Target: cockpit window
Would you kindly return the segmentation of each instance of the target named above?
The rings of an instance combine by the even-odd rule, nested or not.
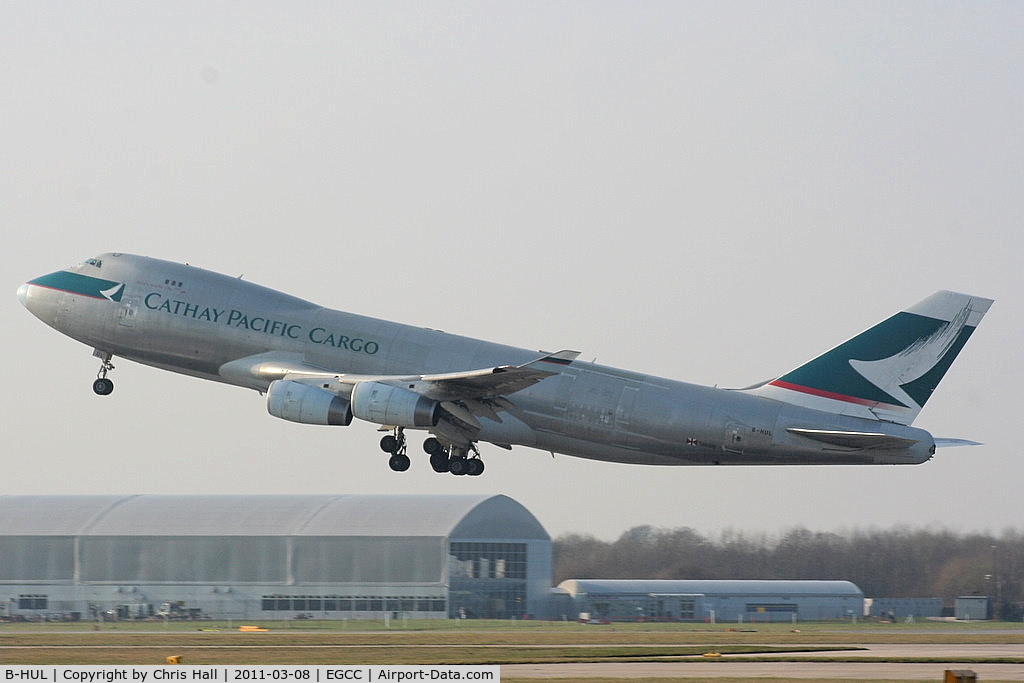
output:
[[[97,258],[91,258],[84,261],[84,265],[91,265],[97,268],[102,268],[102,260]]]

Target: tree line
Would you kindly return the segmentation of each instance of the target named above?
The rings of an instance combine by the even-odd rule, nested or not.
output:
[[[688,527],[669,529],[640,526],[625,531],[616,541],[607,542],[588,535],[571,534],[558,537],[553,544],[553,564],[556,584],[566,579],[745,579],[794,580],[850,580],[869,598],[941,598],[948,608],[959,595],[987,595],[996,599],[996,612],[1001,618],[1019,620],[1024,614],[1024,533],[1012,529],[998,535],[975,533],[960,534],[949,531],[913,530],[908,528],[857,530],[834,533],[795,528],[776,536],[727,530],[712,539]]]

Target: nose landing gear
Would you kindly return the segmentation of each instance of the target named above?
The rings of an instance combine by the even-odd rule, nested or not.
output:
[[[101,366],[98,372],[97,377],[92,386],[93,390],[97,395],[104,396],[111,394],[114,389],[114,383],[106,376],[109,371],[114,369],[114,365],[111,362],[112,354],[96,350],[93,354],[101,359]]]

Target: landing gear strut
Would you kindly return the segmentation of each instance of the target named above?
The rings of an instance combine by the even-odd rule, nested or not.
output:
[[[114,383],[106,377],[108,371],[113,370],[114,366],[111,362],[112,354],[98,351],[93,354],[102,359],[102,363],[97,375],[97,379],[93,383],[92,387],[94,392],[98,395],[105,396],[111,394],[114,389]]]
[[[388,462],[389,466],[393,471],[400,472],[408,470],[411,464],[410,459],[406,454],[406,440],[403,429],[400,427],[395,429],[394,434],[385,435],[380,442],[380,446],[383,451],[392,454]]]

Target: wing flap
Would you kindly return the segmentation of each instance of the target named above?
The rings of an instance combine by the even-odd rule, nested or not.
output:
[[[905,449],[915,445],[918,441],[877,432],[866,432],[816,429],[789,427],[786,431],[795,435],[832,445],[847,448],[864,450]]]

